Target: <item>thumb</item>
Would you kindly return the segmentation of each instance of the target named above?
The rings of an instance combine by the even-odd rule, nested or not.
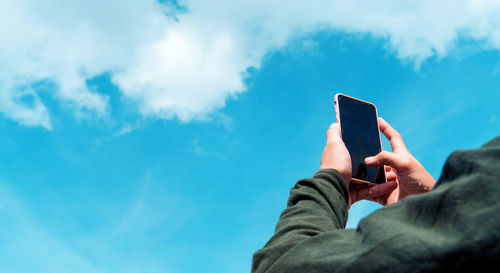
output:
[[[396,181],[388,181],[390,182],[375,185],[370,187],[362,188],[357,191],[356,198],[358,200],[368,199],[388,194],[395,190],[396,189],[398,185]]]
[[[336,123],[332,123],[327,131],[327,142],[329,142],[341,140],[341,131],[340,126]]]
[[[401,166],[399,157],[395,154],[391,152],[387,151],[383,151],[378,154],[374,156],[365,158],[365,162],[367,165],[374,166],[378,166],[387,165],[399,170],[400,164]]]

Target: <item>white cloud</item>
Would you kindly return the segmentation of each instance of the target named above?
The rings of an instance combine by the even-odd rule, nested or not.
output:
[[[241,79],[241,75],[248,65],[254,64],[244,59],[237,45],[230,34],[221,31],[208,36],[203,30],[196,27],[181,23],[169,28],[161,40],[141,50],[135,63],[129,68],[114,75],[113,80],[121,89],[125,96],[136,99],[140,102],[140,109],[143,114],[169,118],[177,117],[182,121],[188,121],[198,116],[207,114],[217,107],[222,106],[226,98],[232,94],[245,89]]]
[[[500,1],[473,0],[463,1],[392,1],[376,2],[364,0],[344,1],[266,1],[192,0],[180,2],[188,11],[176,15],[177,21],[165,15],[175,13],[164,5],[152,0],[109,1],[15,0],[3,0],[0,15],[0,111],[5,116],[26,125],[51,128],[50,112],[32,85],[42,81],[51,81],[56,87],[51,96],[72,106],[76,113],[83,111],[102,116],[108,114],[108,97],[88,89],[85,80],[108,71],[124,96],[137,103],[139,114],[168,119],[177,118],[181,121],[204,118],[207,114],[224,105],[227,99],[246,89],[242,79],[248,67],[258,67],[267,52],[284,47],[289,39],[307,35],[321,29],[370,34],[385,40],[387,48],[403,60],[410,60],[417,66],[426,59],[435,56],[442,58],[457,48],[458,39],[474,40],[479,48],[500,49]],[[24,103],[25,96],[29,97],[30,103]]]
[[[55,87],[52,96],[72,106],[77,111],[89,111],[103,116],[108,109],[108,98],[104,95],[93,92],[86,86],[86,80],[105,72],[128,68],[130,57],[136,50],[150,43],[167,28],[167,21],[160,5],[152,1],[71,1],[50,0],[44,1],[22,0],[3,0],[0,12],[0,92],[0,111],[6,116],[27,125],[51,128],[49,113],[36,92],[31,92],[35,102],[32,106],[23,104],[19,100],[24,90],[41,81],[52,81]]]

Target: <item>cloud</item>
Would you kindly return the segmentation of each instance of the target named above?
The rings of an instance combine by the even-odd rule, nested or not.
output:
[[[91,91],[86,84],[86,80],[106,72],[129,68],[129,59],[138,49],[148,45],[158,37],[158,33],[163,33],[167,27],[168,21],[160,4],[152,1],[88,1],[72,2],[56,0],[41,1],[24,0],[16,1],[4,0],[0,12],[0,64],[0,111],[7,117],[29,126],[42,126],[50,130],[51,126],[49,111],[40,98],[33,86],[44,81],[52,82],[54,87],[50,95],[72,107],[77,112],[90,112],[100,116],[105,115],[109,108],[107,96]],[[28,94],[33,97],[35,103],[31,105],[23,104],[20,100],[24,97],[25,90],[33,90]]]
[[[471,41],[479,49],[500,49],[500,2],[475,0],[463,1],[392,1],[376,2],[363,0],[345,1],[296,1],[292,3],[283,1],[238,1],[220,0],[208,1],[196,0],[156,2],[152,0],[108,1],[89,0],[76,3],[59,0],[38,1],[30,0],[3,0],[0,12],[0,63],[0,111],[4,116],[25,125],[52,128],[50,112],[39,91],[33,88],[38,82],[49,81],[55,86],[48,95],[63,103],[71,106],[75,113],[88,112],[100,117],[109,114],[109,98],[88,88],[85,80],[109,72],[113,83],[117,85],[123,97],[134,102],[140,115],[166,119],[177,119],[183,122],[204,118],[213,111],[225,105],[226,100],[246,90],[243,80],[248,67],[259,68],[265,55],[286,46],[290,39],[306,36],[319,30],[328,30],[367,34],[383,40],[388,50],[404,61],[410,61],[417,66],[430,57],[442,58],[459,48],[461,39]]]

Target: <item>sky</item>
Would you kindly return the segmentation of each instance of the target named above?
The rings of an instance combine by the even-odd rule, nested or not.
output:
[[[262,247],[273,234],[274,227],[286,203],[290,188],[301,178],[311,177],[319,167],[326,131],[335,118],[333,98],[338,91],[376,104],[379,114],[400,132],[411,153],[438,179],[444,162],[453,150],[477,148],[500,133],[500,1],[383,1],[297,1],[292,5],[284,1],[143,1],[86,1],[79,3],[64,1],[1,0],[0,24],[0,272],[167,272],[250,272],[252,253]],[[364,200],[353,205],[349,212],[348,228],[355,228],[362,218],[382,206]],[[390,150],[387,140],[383,140],[384,149]]]

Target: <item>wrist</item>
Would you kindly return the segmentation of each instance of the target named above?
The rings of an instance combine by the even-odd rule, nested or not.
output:
[[[349,172],[344,170],[340,170],[337,168],[321,165],[319,171],[324,170],[333,170],[337,172],[343,179],[343,180],[347,187],[349,186],[351,179],[352,175],[350,171]]]
[[[349,183],[346,182],[346,179],[343,174],[336,169],[327,167],[329,168],[321,168],[315,173],[313,177],[315,178],[319,178],[324,179],[330,183],[330,184],[339,185],[343,192],[345,188],[345,190],[346,194],[349,186]],[[350,177],[349,175],[349,180],[347,181],[350,181]]]

